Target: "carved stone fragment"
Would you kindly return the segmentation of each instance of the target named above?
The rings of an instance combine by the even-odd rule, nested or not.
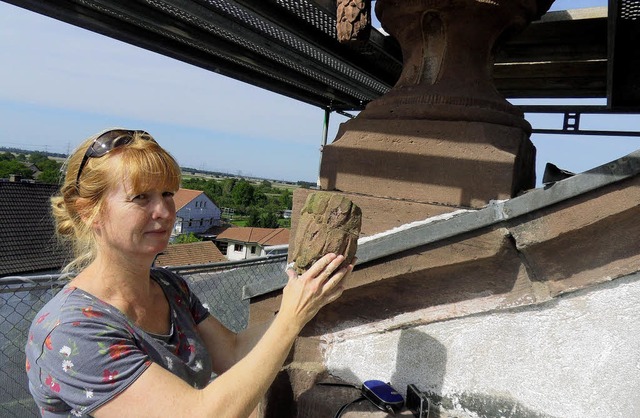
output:
[[[360,232],[362,220],[362,213],[360,208],[349,199],[340,194],[324,192],[316,192],[309,195],[301,211],[299,221],[294,239],[293,253],[291,258],[294,263],[294,268],[298,274],[302,274],[316,261],[326,254],[331,252],[345,255],[345,265],[352,261],[357,249],[357,242]]]
[[[336,26],[338,41],[342,43],[361,43],[366,42],[369,38],[371,27],[371,0],[337,0]]]

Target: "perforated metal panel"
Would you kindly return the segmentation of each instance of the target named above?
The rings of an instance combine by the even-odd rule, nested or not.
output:
[[[640,19],[640,1],[636,0],[622,0],[620,10],[620,18],[623,20],[636,20]]]
[[[637,108],[640,104],[640,0],[623,0],[615,1],[611,0],[610,5],[611,18],[609,22],[610,27],[609,54],[608,97],[609,106],[613,109]]]
[[[396,41],[374,29],[367,44],[345,45],[337,41],[335,0],[2,0],[198,66],[323,108],[340,111],[363,109],[367,103],[388,91],[396,82],[402,70],[401,50]],[[569,14],[558,12],[551,18],[536,22],[500,49],[494,68],[494,78],[497,89],[508,98],[609,97],[614,105],[640,106],[640,98],[617,99],[640,89],[628,83],[639,78],[633,51],[640,50],[634,27],[638,21],[640,2],[636,0],[610,0],[610,13],[595,14],[591,17],[575,19]],[[607,32],[612,22],[616,31],[610,38]],[[633,67],[625,73],[621,68],[624,63]]]

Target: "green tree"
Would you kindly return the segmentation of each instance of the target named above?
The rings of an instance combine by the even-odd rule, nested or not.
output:
[[[44,153],[40,152],[32,152],[29,156],[29,161],[39,167],[39,163],[42,163],[50,160],[49,159]]]
[[[202,189],[205,193],[210,199],[218,204],[222,198],[223,194],[223,190],[222,185],[218,182],[214,180],[208,180],[204,185],[203,189]]]
[[[248,219],[247,217],[246,222],[246,226],[251,227],[260,227],[260,221],[261,223],[260,217],[260,213],[257,209],[253,209],[249,211]]]
[[[260,211],[254,208],[250,210],[249,215],[246,221],[246,226],[254,227],[269,228],[276,228],[280,227],[279,223],[279,219],[277,215],[273,212],[268,210],[264,210]]]
[[[287,189],[284,189],[282,193],[280,195],[280,204],[282,209],[292,209],[293,201],[293,197],[291,191]]]
[[[48,158],[46,159],[39,159],[36,165],[41,172],[38,176],[37,179],[39,182],[53,184],[60,184],[62,174],[60,172],[62,164],[54,160]]]
[[[182,181],[182,187],[187,189],[198,190],[203,190],[205,182],[206,181],[202,178],[194,177],[190,178],[183,178]]]
[[[253,199],[253,206],[259,207],[262,208],[266,207],[270,202],[270,200],[267,195],[263,194],[265,193],[260,193],[256,191],[254,194]]]
[[[34,163],[38,168],[41,172],[42,171],[49,169],[60,169],[61,165],[61,164],[54,160],[50,159],[45,159],[47,160],[41,160],[37,163]]]
[[[234,185],[232,192],[232,197],[233,201],[236,205],[243,206],[247,207],[252,205],[254,200],[254,195],[255,189],[250,183],[245,180],[240,180]]]
[[[291,228],[291,219],[283,219],[278,219],[279,227],[286,228]]]
[[[19,161],[15,160],[9,161],[0,161],[0,178],[9,178],[11,174],[18,175],[24,178],[31,179],[33,178],[33,174],[31,170]]]
[[[188,232],[190,233],[179,235],[174,242],[174,244],[180,244],[196,242],[202,241],[202,239],[197,237],[193,232]]]
[[[268,181],[267,180],[263,180],[256,188],[256,192],[259,193],[263,194],[272,193],[272,184]]]
[[[42,183],[53,184],[60,184],[62,179],[62,174],[59,168],[55,169],[47,168],[38,175],[37,180]]]
[[[260,227],[267,228],[278,228],[279,226],[278,217],[274,212],[264,211],[260,216]]]
[[[222,195],[226,197],[227,196],[231,196],[232,191],[234,188],[236,184],[237,180],[236,178],[227,178],[222,181]]]
[[[5,152],[0,154],[0,161],[8,161],[15,160],[16,158],[13,153],[9,152]]]

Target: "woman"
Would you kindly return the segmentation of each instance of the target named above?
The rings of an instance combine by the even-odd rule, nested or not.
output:
[[[175,220],[173,195],[180,185],[180,169],[174,159],[146,132],[113,129],[86,140],[68,160],[65,180],[59,195],[51,200],[59,234],[72,240],[77,258],[65,269],[80,272],[36,316],[31,327],[26,348],[27,360],[26,367],[33,396],[43,416],[146,417],[246,417],[253,411],[281,368],[297,335],[322,306],[338,298],[342,292],[341,280],[351,272],[353,265],[339,269],[345,257],[328,253],[300,277],[288,269],[289,282],[284,289],[279,312],[260,337],[232,333],[206,311],[182,278],[166,270],[151,267],[155,256],[166,248]],[[211,371],[220,375],[210,382]]]

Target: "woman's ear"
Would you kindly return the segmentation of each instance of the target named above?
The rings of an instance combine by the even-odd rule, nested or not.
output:
[[[76,209],[79,216],[82,222],[88,227],[92,229],[99,229],[101,224],[99,218],[100,218],[99,213],[100,211],[93,207],[89,199],[81,198],[76,199]]]

